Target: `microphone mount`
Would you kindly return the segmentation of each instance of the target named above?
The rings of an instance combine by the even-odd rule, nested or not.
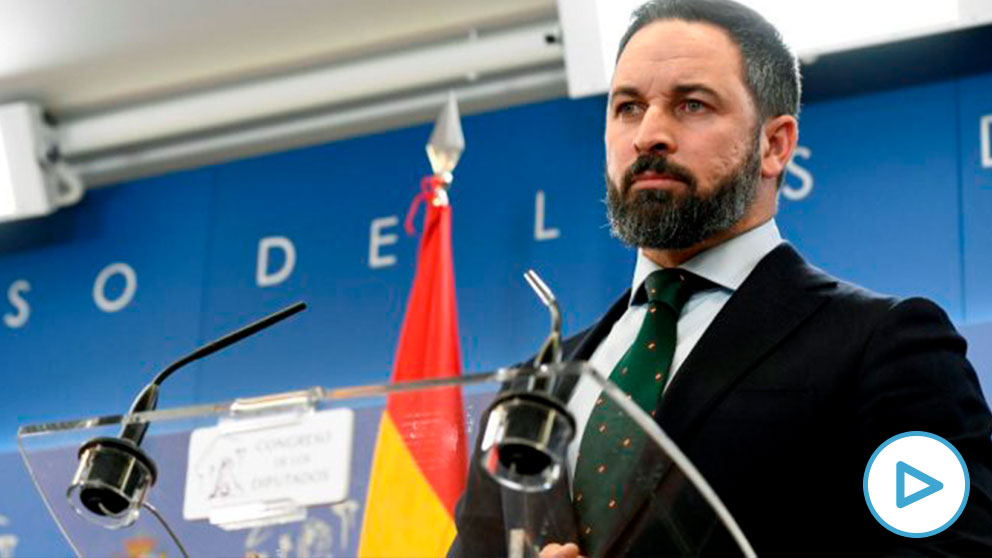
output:
[[[555,394],[560,379],[572,371],[567,363],[562,363],[562,320],[558,302],[553,292],[533,269],[525,273],[526,280],[549,313],[551,328],[527,372],[517,376],[493,402],[486,413],[486,429],[480,448],[480,465],[497,483],[514,492],[525,493],[541,492],[550,489],[559,479],[564,469],[566,448],[575,434],[575,420],[565,404]]]
[[[140,447],[149,426],[146,420],[134,417],[135,414],[154,410],[157,404],[160,385],[173,373],[184,366],[221,350],[279,322],[305,309],[306,303],[298,302],[292,305],[199,348],[165,368],[138,394],[125,417],[126,422],[118,437],[98,437],[85,442],[79,449],[79,465],[66,495],[74,510],[82,516],[108,528],[115,529],[131,525],[137,518],[149,490],[157,479],[157,469],[154,462]]]

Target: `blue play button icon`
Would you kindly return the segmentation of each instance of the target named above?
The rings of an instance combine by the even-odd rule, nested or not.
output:
[[[909,465],[899,460],[896,464],[896,504],[898,508],[904,508],[943,489],[944,485],[938,480]],[[914,484],[919,485],[922,483],[924,486],[907,495],[906,490],[906,481],[908,475],[915,479]]]
[[[868,509],[881,526],[898,535],[909,538],[923,538],[942,532],[962,514],[968,500],[970,481],[967,467],[961,455],[951,443],[937,435],[922,431],[909,431],[891,437],[879,446],[868,461],[863,478],[863,489]]]

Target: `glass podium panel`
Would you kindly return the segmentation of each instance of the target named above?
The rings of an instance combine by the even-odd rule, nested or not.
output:
[[[546,543],[578,540],[579,526],[571,493],[567,447],[577,432],[566,402],[579,382],[593,382],[636,429],[637,464],[625,489],[639,497],[636,513],[618,529],[606,554],[692,555],[709,552],[752,556],[754,552],[717,496],[652,419],[583,362],[528,369],[508,369],[447,379],[336,389],[319,388],[250,399],[21,427],[18,435],[19,449],[36,487],[69,544],[78,556],[211,556],[479,556],[483,555],[536,556]],[[118,439],[124,426],[149,425],[140,447]],[[407,524],[439,518],[451,527],[410,530]],[[451,508],[462,495],[454,521]]]

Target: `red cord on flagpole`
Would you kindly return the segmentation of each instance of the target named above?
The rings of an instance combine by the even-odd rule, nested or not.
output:
[[[437,189],[445,187],[446,183],[440,176],[434,175],[424,177],[421,181],[421,191],[412,200],[405,218],[404,228],[410,237],[416,234],[414,220],[421,203],[433,203],[437,193]]]

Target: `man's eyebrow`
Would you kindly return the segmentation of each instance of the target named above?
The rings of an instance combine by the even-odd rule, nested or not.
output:
[[[695,93],[703,93],[718,98],[721,96],[712,88],[700,83],[689,83],[687,84],[682,84],[678,85],[673,88],[674,93],[679,96],[683,96]]]
[[[609,97],[610,102],[615,98],[620,96],[631,97],[640,97],[641,95],[640,91],[636,87],[630,86],[619,86],[611,91]]]
[[[695,93],[702,93],[717,98],[721,97],[716,90],[702,83],[688,83],[676,85],[672,90],[674,96],[684,96]],[[609,102],[618,97],[629,97],[638,98],[642,96],[641,92],[634,86],[618,86],[609,93]]]

